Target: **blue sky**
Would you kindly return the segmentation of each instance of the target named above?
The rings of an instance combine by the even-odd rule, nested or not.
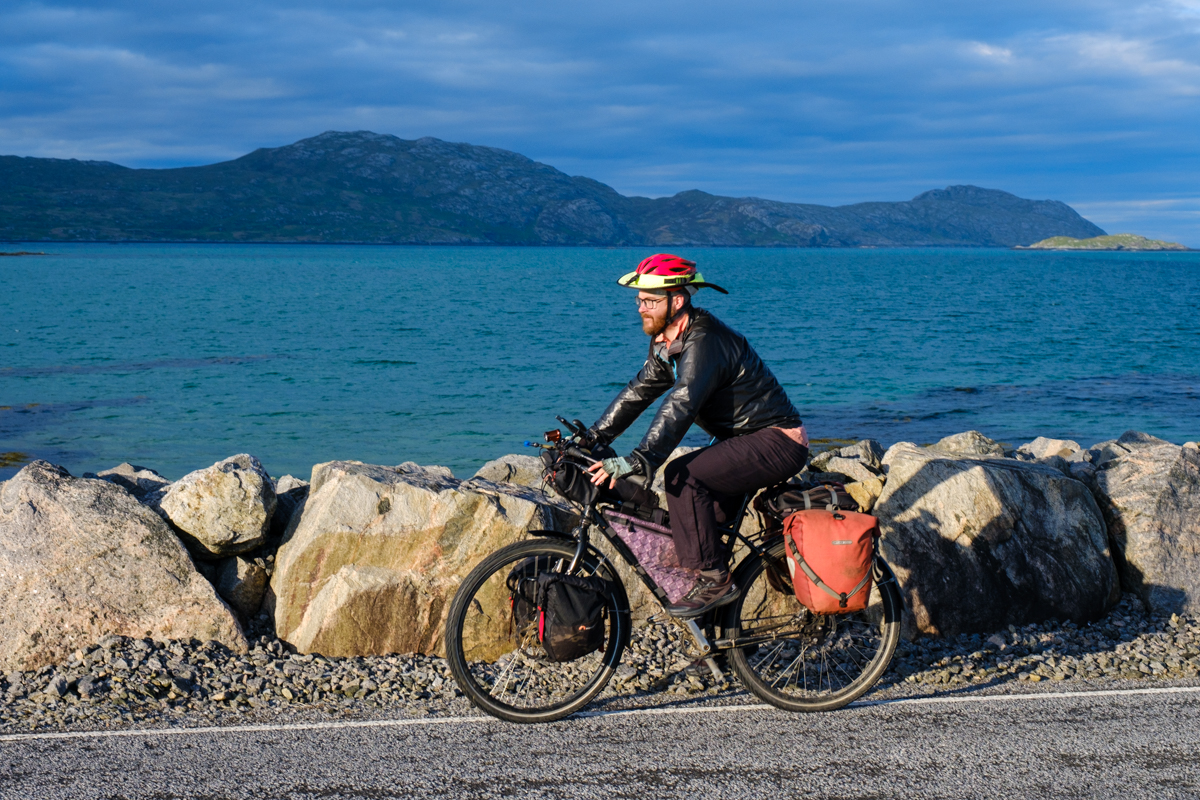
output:
[[[428,135],[515,150],[568,172],[596,178],[624,193],[661,197],[685,189],[827,204],[906,199],[924,190],[963,182],[1003,189],[1025,197],[1062,199],[1111,232],[1128,231],[1200,244],[1200,0],[1149,2],[812,2],[800,1],[563,3],[559,2],[204,2],[10,3],[0,8],[0,154],[106,159],[130,166],[171,166],[210,163],[330,130],[370,130],[411,138]]]

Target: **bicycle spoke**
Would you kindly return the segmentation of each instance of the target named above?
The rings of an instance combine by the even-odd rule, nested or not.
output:
[[[508,680],[508,676],[515,666],[518,656],[519,650],[514,650],[512,656],[506,665],[497,682],[501,690],[501,696],[507,692]],[[488,694],[494,694],[494,689]]]

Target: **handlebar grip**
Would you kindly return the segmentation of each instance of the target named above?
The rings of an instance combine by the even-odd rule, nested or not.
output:
[[[640,488],[646,488],[647,480],[646,476],[638,474],[632,474],[625,477],[624,480]]]
[[[565,451],[566,454],[573,457],[585,460],[590,463],[594,463],[599,461],[590,455],[576,447],[572,446],[567,448]]]

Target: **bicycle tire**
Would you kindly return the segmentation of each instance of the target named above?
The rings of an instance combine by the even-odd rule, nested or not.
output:
[[[782,537],[766,550],[768,562],[756,554],[746,559],[734,573],[734,581],[743,592],[725,613],[724,630],[731,639],[749,639],[752,644],[730,650],[730,663],[745,688],[772,705],[788,711],[815,712],[835,710],[849,704],[871,689],[888,668],[900,637],[902,601],[894,575],[880,557],[875,558],[876,581],[870,606],[863,612],[841,615],[815,615],[802,606],[792,591]]]
[[[532,629],[523,633],[514,624],[509,592],[504,582],[513,567],[533,557],[538,570],[562,571],[576,553],[573,541],[533,540],[514,543],[490,555],[472,570],[461,584],[451,604],[446,623],[446,652],[451,671],[462,691],[476,707],[493,716],[515,723],[552,722],[584,708],[610,681],[630,637],[631,622],[626,592],[614,569],[593,551],[584,555],[576,574],[599,574],[611,583],[604,648],[575,661],[562,663],[549,662]]]

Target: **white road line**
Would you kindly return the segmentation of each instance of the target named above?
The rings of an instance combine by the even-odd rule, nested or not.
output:
[[[42,740],[155,737],[207,734],[279,732],[340,729],[413,727],[458,724],[500,723],[495,719],[483,715],[386,720],[301,723],[270,725],[217,726],[163,729],[110,730],[0,735],[0,743]],[[1003,702],[1200,693],[1200,686],[1086,691],[925,697],[855,702],[846,709],[861,709],[884,706],[933,705]],[[678,708],[647,708],[577,713],[574,718],[597,718],[697,714],[774,710],[773,706],[764,704],[705,706]]]

